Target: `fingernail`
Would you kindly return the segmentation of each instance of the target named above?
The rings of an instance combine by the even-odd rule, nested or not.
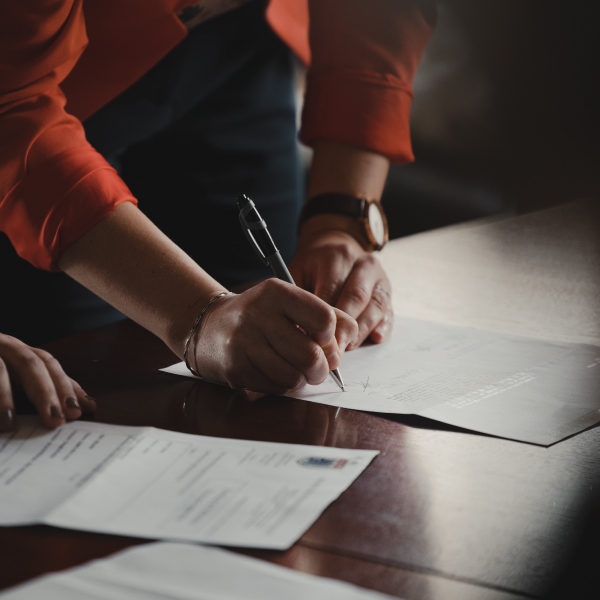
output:
[[[14,426],[14,414],[12,409],[8,408],[0,411],[0,431],[7,431],[11,430]]]
[[[50,408],[50,413],[51,417],[59,419],[63,419],[64,417],[63,413],[62,412],[58,406],[54,405],[53,404]]]
[[[65,402],[65,405],[69,408],[80,409],[80,406],[76,398],[72,397],[68,397]]]
[[[87,412],[93,412],[97,409],[97,404],[95,400],[91,397],[86,394],[84,398],[80,400],[83,409]]]

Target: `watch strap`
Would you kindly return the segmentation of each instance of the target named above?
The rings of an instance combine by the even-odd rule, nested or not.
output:
[[[366,200],[352,195],[340,193],[324,193],[313,197],[306,203],[301,214],[300,223],[318,214],[339,214],[358,219],[363,217]]]

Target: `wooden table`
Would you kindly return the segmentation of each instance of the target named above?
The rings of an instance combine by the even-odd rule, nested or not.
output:
[[[505,600],[542,595],[575,539],[583,500],[600,475],[600,428],[593,428],[548,448],[478,435],[416,417],[385,417],[272,396],[252,403],[243,393],[158,372],[158,368],[173,363],[175,358],[160,341],[128,320],[51,344],[47,348],[60,360],[67,371],[98,399],[97,421],[133,425],[148,425],[204,435],[381,450],[381,454],[339,500],[332,505],[288,552],[248,552],[256,556],[309,573],[337,578],[411,600],[431,598]],[[600,344],[600,211],[593,202],[581,202],[523,216],[461,225],[394,241],[381,255],[394,283],[394,306],[396,314],[540,337]],[[38,526],[0,529],[0,589],[48,571],[66,568],[144,541]]]

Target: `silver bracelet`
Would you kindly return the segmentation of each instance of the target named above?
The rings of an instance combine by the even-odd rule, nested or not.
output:
[[[190,366],[188,359],[188,352],[190,343],[198,326],[201,321],[203,316],[210,306],[219,298],[230,295],[234,295],[233,292],[223,292],[213,296],[210,300],[202,309],[198,315],[185,341],[184,356],[185,365],[192,374],[198,377],[202,376]]]

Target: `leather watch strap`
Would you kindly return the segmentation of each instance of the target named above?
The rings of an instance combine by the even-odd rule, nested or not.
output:
[[[320,214],[340,214],[358,219],[364,215],[365,199],[359,198],[348,194],[338,193],[324,193],[311,198],[305,205],[301,214],[300,223],[302,223],[313,216]]]

